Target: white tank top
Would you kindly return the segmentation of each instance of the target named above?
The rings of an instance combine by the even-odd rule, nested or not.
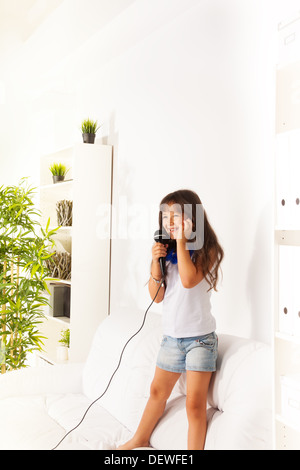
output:
[[[216,330],[216,322],[211,312],[211,291],[208,292],[210,286],[205,278],[193,288],[184,288],[181,282],[178,270],[178,265],[167,261],[167,266],[166,289],[163,301],[163,334],[169,336],[176,338],[181,338],[206,335]]]

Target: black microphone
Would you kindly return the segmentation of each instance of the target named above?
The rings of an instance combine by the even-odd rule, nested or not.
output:
[[[157,242],[161,243],[165,245],[169,243],[170,239],[169,234],[168,236],[167,232],[162,229],[163,230],[157,230],[154,235],[154,239],[156,243]],[[165,276],[165,264],[166,262],[165,257],[160,257],[159,259],[160,267],[163,279]]]

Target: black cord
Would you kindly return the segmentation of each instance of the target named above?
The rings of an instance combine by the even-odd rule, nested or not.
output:
[[[131,340],[136,336],[137,336],[144,326],[146,319],[147,314],[154,302],[164,282],[164,278],[162,278],[156,293],[153,299],[145,312],[142,324],[138,331],[131,336],[125,344],[120,355],[119,362],[109,381],[107,386],[103,393],[89,405],[79,423],[65,434],[65,435],[52,450],[56,450],[57,448],[69,434],[79,427],[85,418],[88,412],[92,406],[104,396],[108,389],[112,381],[112,380],[120,366],[125,349]]]

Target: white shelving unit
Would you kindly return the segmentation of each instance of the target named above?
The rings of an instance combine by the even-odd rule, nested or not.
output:
[[[70,356],[72,361],[84,361],[88,354],[95,331],[102,320],[106,318],[109,312],[110,278],[111,214],[112,157],[112,147],[107,145],[79,144],[74,148],[74,196],[73,205],[72,268],[71,315],[71,341]]]
[[[275,374],[274,383],[274,447],[278,450],[300,450],[300,418],[298,426],[295,420],[291,420],[284,410],[283,403],[287,403],[291,413],[300,415],[300,399],[293,400],[287,397],[282,388],[282,377],[289,377],[300,372],[300,98],[300,13],[293,18],[278,25],[279,55],[276,90],[277,94],[276,117],[276,148],[275,165],[276,179],[275,190],[276,194],[275,237],[275,251],[274,255],[275,265],[274,361],[274,370]]]
[[[79,144],[41,157],[40,168],[40,207],[42,214],[42,225],[46,226],[49,216],[51,228],[57,227],[56,203],[61,200],[73,200],[73,220],[72,227],[61,227],[54,237],[57,251],[65,250],[72,255],[72,271],[70,280],[57,280],[57,282],[68,285],[71,290],[70,318],[66,317],[54,317],[49,314],[49,307],[45,308],[46,318],[40,326],[39,330],[46,337],[44,351],[38,354],[39,360],[45,361],[50,364],[57,364],[57,349],[62,330],[69,328],[71,341],[69,353],[69,361],[84,361],[90,346],[94,332],[98,325],[109,313],[110,246],[110,215],[111,191],[112,147],[107,145]],[[53,184],[49,166],[55,162],[64,164],[70,169],[64,182]],[[102,225],[106,227],[105,238],[101,229]],[[101,213],[102,207],[106,208],[105,212]]]
[[[39,202],[40,208],[42,214],[41,223],[45,227],[50,216],[50,228],[54,228],[58,226],[56,210],[56,203],[61,200],[73,200],[73,160],[74,150],[71,146],[50,154],[43,155],[40,160],[40,183],[39,194],[40,198]],[[50,364],[55,364],[60,362],[57,358],[56,352],[62,330],[70,328],[70,318],[66,317],[54,317],[49,314],[49,307],[45,307],[44,311],[46,318],[39,327],[40,333],[48,339],[44,339],[44,351],[37,354],[38,358]],[[61,251],[65,250],[72,255],[72,227],[61,227],[54,238],[57,245],[57,251]],[[64,182],[53,184],[52,175],[49,168],[53,162],[64,163],[69,170]],[[65,284],[71,287],[71,280],[61,280],[57,279],[58,282]],[[38,364],[42,363],[39,359]]]

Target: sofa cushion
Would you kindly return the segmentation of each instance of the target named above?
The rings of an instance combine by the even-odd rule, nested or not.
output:
[[[121,351],[128,340],[141,326],[143,315],[121,316],[114,315],[104,321],[96,333],[91,350],[83,371],[83,393],[71,393],[60,387],[58,393],[41,393],[35,396],[28,395],[9,397],[5,392],[0,403],[0,449],[51,449],[59,442],[66,432],[78,424],[87,408],[106,388],[110,378],[118,364]],[[271,449],[271,360],[269,347],[253,341],[226,335],[219,335],[219,353],[217,371],[213,376],[209,391],[208,428],[205,449]],[[83,423],[63,441],[59,449],[111,449],[128,439],[137,427],[149,395],[150,384],[154,374],[156,360],[161,338],[161,316],[149,313],[144,329],[127,345],[120,367],[113,379],[106,395],[89,410]],[[167,404],[165,412],[151,436],[151,445],[157,449],[186,449],[188,426],[185,407],[186,375],[182,374]],[[12,373],[12,384],[16,383]],[[10,382],[8,375],[5,381]],[[10,390],[7,383],[6,391]]]
[[[187,443],[188,423],[186,411],[186,397],[181,395],[174,396],[173,393],[168,402],[163,416],[158,423],[151,436],[150,442],[151,446],[158,450],[187,450]]]
[[[54,420],[48,415],[45,396],[23,396],[4,399],[0,401],[0,414],[1,418],[0,435],[0,450],[47,450],[65,435],[65,430]]]
[[[66,438],[58,447],[59,450],[74,448],[89,450],[115,449],[119,443],[127,440],[131,437],[131,433],[115,418],[104,408],[97,404],[88,410],[82,423],[70,434]],[[46,402],[47,409],[50,417],[67,431],[74,428],[80,423],[91,402],[92,401],[83,395],[75,394],[60,395],[48,396]]]
[[[216,373],[213,374],[209,389],[207,419],[208,417],[208,427],[205,450],[222,449],[242,450],[267,449],[272,448],[271,377],[271,352],[270,347],[262,343],[233,336],[220,334],[219,339],[219,354]],[[187,438],[188,424],[185,406],[186,382],[186,374],[182,374],[166,407],[165,412],[151,436],[151,445],[157,449],[187,449]]]
[[[271,349],[268,345],[253,340],[241,338],[229,335],[219,335],[219,354],[217,364],[217,370],[212,379],[209,390],[208,400],[210,405],[222,411],[235,410],[246,410],[247,413],[253,409],[257,410],[260,402],[263,407],[267,406],[268,410],[271,409],[270,397],[272,396],[271,389],[272,380],[271,361]]]
[[[219,353],[217,371],[213,375],[209,391],[208,431],[205,449],[265,449],[271,447],[271,405],[270,348],[261,343],[228,335],[219,335]],[[114,377],[107,393],[99,402],[110,413],[131,431],[134,432],[139,422],[148,398],[150,386],[154,373],[157,354],[161,337],[161,316],[150,313],[147,319],[145,327],[129,344],[124,353],[120,368]],[[141,325],[141,316],[115,316],[110,317],[103,322],[97,332],[83,374],[83,388],[86,395],[93,400],[104,391],[118,363],[121,350],[128,339]],[[182,374],[167,404],[165,412],[151,436],[151,445],[157,449],[186,449],[188,424],[185,410],[186,375]]]
[[[1,424],[0,429],[0,450],[51,450],[56,446],[69,430],[73,428],[79,423],[91,401],[82,394],[58,394],[16,397],[4,399],[0,401]],[[80,450],[115,449],[118,445],[131,437],[131,433],[106,410],[98,405],[90,409],[81,425],[65,438],[58,447],[59,450],[73,449]]]
[[[161,315],[149,312],[147,317],[145,326],[138,335],[131,340],[125,350],[118,370],[112,380],[108,390],[98,403],[131,431],[135,430],[139,422],[149,396],[150,385],[154,375],[157,355],[161,340]],[[105,390],[113,373],[118,365],[121,352],[128,339],[142,326],[143,314],[124,315],[113,314],[103,321],[96,333],[83,372],[83,389],[86,396],[92,400],[100,396]]]
[[[214,374],[210,385],[208,399],[209,405],[223,413],[214,416],[210,423],[207,441],[207,448],[230,449],[266,449],[271,448],[272,418],[272,391],[271,348],[264,343],[228,335],[219,335],[219,354],[216,373]]]

